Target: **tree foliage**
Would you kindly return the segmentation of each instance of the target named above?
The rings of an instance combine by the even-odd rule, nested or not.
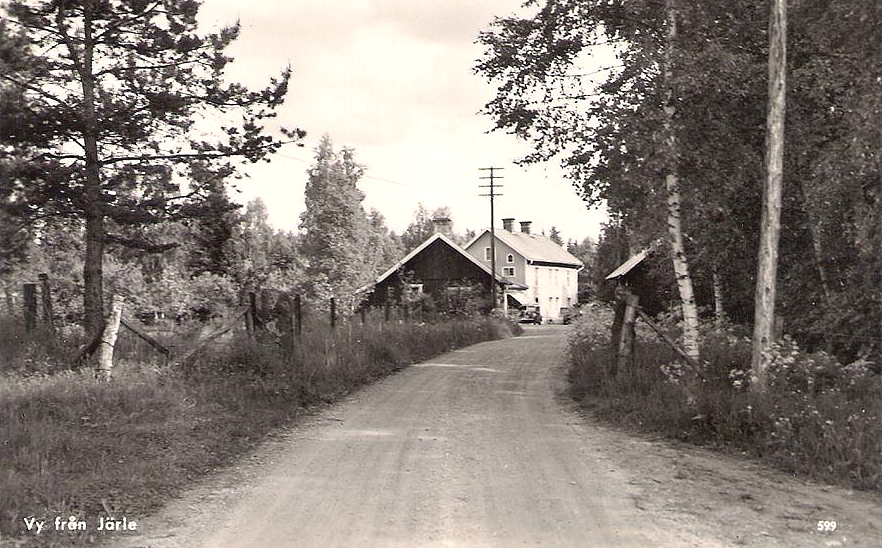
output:
[[[713,272],[719,273],[727,315],[738,322],[752,322],[763,169],[768,45],[768,2],[758,0],[732,3],[680,2],[676,4],[677,36],[673,45],[669,78],[664,83],[665,2],[547,0],[526,3],[534,11],[527,16],[499,18],[478,38],[486,50],[475,71],[497,84],[498,92],[485,108],[497,127],[532,142],[533,151],[523,162],[558,159],[587,204],[604,203],[626,232],[631,248],[639,251],[666,231],[665,194],[658,182],[670,158],[660,152],[667,93],[674,113],[671,123],[678,145],[674,164],[679,177],[685,253],[689,258],[699,304],[709,305]],[[787,118],[778,301],[788,331],[806,342],[850,354],[879,350],[880,260],[879,196],[882,100],[877,88],[882,75],[882,49],[864,47],[881,39],[882,7],[877,2],[814,0],[789,3]],[[605,241],[600,242],[597,259],[607,255]]]
[[[206,35],[197,34],[199,2],[192,0],[84,0],[76,2],[40,1],[14,1],[7,4],[8,16],[0,27],[0,58],[4,65],[0,102],[4,111],[2,200],[3,210],[27,223],[50,217],[81,219],[85,224],[84,293],[86,329],[94,335],[103,325],[103,268],[105,245],[118,244],[155,252],[173,248],[174,242],[152,241],[139,228],[199,215],[212,193],[212,184],[235,173],[238,161],[261,161],[282,144],[265,126],[285,97],[291,70],[286,69],[263,89],[253,90],[226,80],[223,73],[231,59],[224,51],[238,37],[238,23]],[[282,133],[295,141],[304,135],[297,129]]]
[[[363,173],[363,167],[355,161],[353,149],[335,150],[331,138],[325,134],[315,151],[315,163],[309,168],[305,194],[306,209],[302,215],[300,228],[304,231],[302,247],[307,264],[308,293],[315,298],[323,301],[333,296],[341,303],[349,302],[358,288],[372,280],[378,261],[366,260],[372,237],[371,223],[362,206],[364,195],[356,186]]]

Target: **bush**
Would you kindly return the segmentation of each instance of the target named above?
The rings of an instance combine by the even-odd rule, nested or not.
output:
[[[737,327],[714,328],[706,325],[702,330],[702,370],[700,379],[680,364],[671,350],[646,333],[638,330],[633,366],[621,367],[615,377],[610,376],[609,332],[613,311],[594,305],[577,323],[569,339],[570,379],[574,396],[602,417],[610,421],[662,433],[683,440],[753,453],[793,472],[861,489],[882,490],[882,379],[875,364],[862,359],[844,366],[823,352],[805,353],[789,337],[772,347],[768,353],[769,393],[763,397],[751,391],[751,343]]]

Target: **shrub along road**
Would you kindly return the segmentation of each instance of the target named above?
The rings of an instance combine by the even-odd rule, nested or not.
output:
[[[314,414],[291,431],[279,433],[236,466],[209,477],[154,516],[140,518],[138,536],[116,538],[116,545],[130,547],[202,547],[508,546],[877,546],[882,533],[880,504],[871,496],[796,480],[747,460],[723,456],[695,447],[649,439],[598,426],[577,413],[565,393],[565,327],[549,326],[528,329],[523,337],[474,345],[404,370]],[[817,532],[820,520],[837,523],[835,532]]]

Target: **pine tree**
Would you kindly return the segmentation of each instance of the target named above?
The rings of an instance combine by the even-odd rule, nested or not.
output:
[[[0,26],[0,53],[4,66],[0,98],[4,110],[2,204],[5,210],[29,223],[52,216],[80,219],[86,225],[83,276],[85,329],[94,339],[103,327],[103,268],[106,244],[117,244],[158,252],[174,247],[174,242],[154,242],[138,233],[137,227],[197,215],[210,191],[210,182],[229,176],[236,170],[231,158],[260,161],[280,146],[280,140],[268,134],[264,124],[285,98],[290,72],[286,69],[265,88],[253,92],[239,83],[226,83],[223,70],[232,59],[223,53],[239,34],[238,24],[205,36],[197,34],[199,2],[192,0],[144,1],[100,0],[64,1],[10,1],[6,7],[9,15]],[[290,139],[300,139],[302,131],[282,131]]]

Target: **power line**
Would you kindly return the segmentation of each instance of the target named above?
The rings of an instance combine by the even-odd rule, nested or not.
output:
[[[364,179],[369,179],[401,186],[434,192],[471,197],[475,197],[474,194],[442,189],[398,181],[384,178],[367,175],[366,174],[361,177]],[[275,155],[308,164],[312,162],[311,161],[298,158],[277,152]]]

